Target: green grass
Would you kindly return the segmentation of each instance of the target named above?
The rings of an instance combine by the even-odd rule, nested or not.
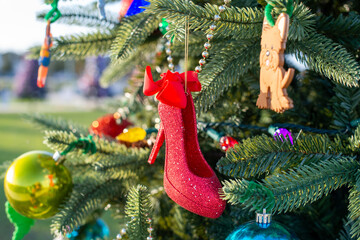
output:
[[[12,160],[21,154],[28,151],[35,150],[50,150],[43,143],[43,130],[37,126],[34,125],[24,120],[20,114],[0,114],[0,162]],[[103,112],[74,112],[70,113],[52,113],[47,115],[57,117],[70,120],[74,122],[82,124],[85,126],[89,126],[92,121],[104,114]]]
[[[21,115],[15,114],[0,114],[0,164],[5,161],[12,160],[16,158],[23,153],[33,150],[44,150],[51,151],[43,143],[43,130],[32,124],[22,119]],[[93,120],[105,114],[102,112],[96,111],[98,112],[82,112],[60,113],[52,113],[47,115],[72,120],[73,122],[82,124],[85,126],[89,126]],[[51,220],[38,220],[29,234],[23,240],[48,240],[52,239],[49,228]],[[13,228],[12,224],[7,219],[4,210],[4,204],[6,200],[3,190],[0,193],[0,229],[1,235],[0,239],[11,239]],[[116,236],[116,232],[119,228],[114,220],[110,221],[109,211],[102,219],[110,225],[111,236]],[[1,183],[1,188],[3,189],[3,183]]]

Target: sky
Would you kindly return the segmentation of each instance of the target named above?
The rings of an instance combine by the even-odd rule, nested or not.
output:
[[[20,54],[26,52],[26,50],[35,45],[41,45],[44,40],[45,34],[46,23],[36,19],[36,13],[44,10],[50,10],[52,6],[44,4],[44,0],[0,0],[0,53],[9,52],[15,52]],[[51,25],[51,32],[54,37],[66,35],[74,33],[84,32],[88,32],[89,28],[77,26],[71,26],[64,24],[55,23]],[[79,5],[86,5],[90,2],[94,2],[95,0],[74,0],[70,1],[59,1],[59,8],[61,11],[61,6],[72,5],[74,4]]]

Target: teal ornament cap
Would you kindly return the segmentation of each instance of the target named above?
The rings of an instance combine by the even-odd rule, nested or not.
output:
[[[297,238],[295,237],[290,233],[281,225],[275,222],[271,222],[271,224],[265,228],[260,226],[259,224],[254,221],[251,221],[241,226],[231,233],[226,239],[227,240],[297,240]]]

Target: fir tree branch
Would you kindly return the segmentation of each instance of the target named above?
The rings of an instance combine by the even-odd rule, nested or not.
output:
[[[61,17],[57,21],[57,23],[61,23],[71,25],[75,25],[91,27],[98,27],[113,28],[120,24],[114,15],[108,12],[106,14],[106,19],[101,20],[99,17],[98,12],[81,6],[73,6],[70,8],[61,8]],[[46,11],[45,12],[41,12],[37,14],[37,20],[44,20],[44,16],[48,13]]]
[[[107,140],[96,137],[94,138],[96,145],[97,152],[92,155],[96,160],[109,158],[110,156],[114,159],[125,159],[133,157],[138,158],[139,162],[142,158],[145,162],[149,149],[135,148],[128,148],[124,145],[115,142],[111,142]],[[45,131],[45,139],[44,143],[55,151],[64,151],[70,144],[78,139],[74,134],[70,132],[56,131]],[[69,153],[71,157],[82,156],[83,154],[83,148],[86,146],[82,146],[76,145],[75,150]]]
[[[120,27],[118,28],[116,38],[112,45],[111,50],[111,54],[114,59],[123,59],[127,57],[139,47],[139,45],[143,44],[148,37],[157,29],[161,20],[157,15],[152,14],[148,14],[144,12],[129,17],[124,19]]]
[[[101,86],[106,87],[115,82],[118,81],[133,70],[134,70],[136,66],[141,65],[148,64],[148,59],[144,58],[144,56],[148,55],[152,56],[154,49],[156,49],[156,41],[147,42],[138,47],[138,49],[131,55],[127,58],[114,61],[108,66],[102,74],[100,78],[100,82]]]
[[[150,0],[151,3],[146,12],[157,14],[162,17],[166,18],[168,22],[176,22],[177,26],[184,26],[185,17],[190,16],[190,29],[197,31],[207,31],[211,25],[216,23],[217,27],[215,34],[216,34],[216,38],[231,38],[238,39],[260,38],[261,34],[264,15],[263,10],[255,7],[245,7],[241,8],[233,6],[227,8],[221,15],[221,19],[217,22],[213,21],[213,16],[219,13],[218,6],[216,5],[207,4],[203,7],[196,5],[191,1],[185,1],[177,0],[173,1],[161,0]],[[307,36],[309,32],[314,30],[315,21],[314,14],[303,4],[302,3],[294,5],[294,12],[292,17],[292,21],[289,32],[289,40],[301,40]],[[178,34],[174,37],[178,38]]]
[[[355,150],[359,151],[360,149],[360,124],[359,124],[356,129],[353,136],[352,135],[349,140],[351,147],[352,145],[353,150]]]
[[[351,236],[355,238],[355,239],[359,239],[360,233],[360,218],[359,214],[360,208],[359,210],[360,200],[360,192],[357,190],[353,190],[353,188],[350,192],[349,201],[349,209],[351,209],[349,214],[349,218],[352,219],[346,224],[351,225],[350,232]]]
[[[224,214],[219,218],[217,219],[213,222],[211,222],[210,226],[207,227],[207,232],[210,240],[211,239],[226,239],[229,234],[233,231],[234,231],[234,228],[237,227],[234,223],[233,219],[235,218],[229,216],[225,216]],[[244,219],[243,217],[242,220]]]
[[[309,37],[300,41],[289,41],[286,52],[294,54],[298,61],[306,63],[309,68],[324,76],[344,85],[351,87],[358,86],[358,82],[360,78],[360,67],[355,59],[345,48],[322,35],[317,33],[312,33],[307,36]]]
[[[225,91],[239,82],[242,77],[250,70],[258,67],[258,54],[260,51],[260,45],[258,41],[252,42],[246,41],[242,42],[236,41],[229,41],[229,43],[222,43],[225,45],[221,50],[216,52],[214,58],[211,59],[211,62],[206,65],[203,71],[199,76],[200,81],[202,85],[202,91],[197,95],[195,95],[195,103],[198,111],[207,111],[211,105],[212,106]]]
[[[262,184],[273,192],[275,199],[275,206],[273,210],[280,213],[289,211],[313,202],[329,194],[330,192],[354,181],[354,174],[359,170],[359,163],[352,157],[340,157],[336,159],[325,160],[318,163],[313,163],[307,166],[301,166],[295,169],[291,169],[287,172],[272,175],[262,181]]]
[[[150,215],[152,209],[150,199],[150,195],[147,188],[141,185],[136,186],[138,187],[133,187],[129,192],[125,208],[125,212],[127,216],[130,220],[128,223],[128,228],[127,233],[130,240],[146,239],[148,235],[147,229],[149,225],[147,221]]]
[[[340,15],[336,18],[329,16],[325,16],[323,15],[317,18],[317,31],[329,37],[335,41],[343,45],[348,48],[355,50],[360,47],[360,15],[354,12],[350,12],[348,16]],[[336,31],[333,30],[336,29]]]
[[[74,186],[72,193],[70,197],[60,208],[60,212],[56,214],[52,222],[51,227],[51,231],[55,237],[61,233],[67,233],[71,232],[78,226],[80,226],[85,223],[86,218],[93,212],[98,209],[101,209],[108,200],[113,198],[118,197],[124,194],[124,190],[119,180],[110,179],[103,182],[98,182],[93,180],[89,180],[79,185]]]
[[[190,34],[189,39],[189,57],[200,57],[201,53],[204,49],[203,45],[206,40],[206,35],[205,33],[201,31],[197,31]],[[179,57],[184,57],[184,42],[182,41],[174,41],[171,46],[172,56]],[[215,40],[211,41],[212,46],[210,50],[210,55],[214,52],[223,48],[223,43],[228,41],[229,39],[223,40],[225,39],[213,39]]]
[[[298,4],[294,4],[294,9],[292,17],[290,19],[290,24],[289,28],[288,39],[292,41],[300,41],[305,39],[308,37],[309,33],[314,31],[316,22],[315,16],[308,7],[307,7],[302,3]]]
[[[55,130],[59,131],[70,132],[74,134],[77,137],[88,134],[88,130],[85,127],[60,118],[55,118],[41,114],[27,114],[23,117],[27,120],[45,129],[50,130]]]
[[[275,141],[272,137],[265,135],[258,136],[244,140],[241,144],[237,145],[232,149],[228,151],[226,157],[221,158],[217,164],[217,168],[220,173],[236,178],[243,177],[247,178],[252,177],[256,177],[265,173],[270,174],[279,168],[284,170],[300,165],[307,165],[311,163],[316,163],[320,161],[326,161],[332,159],[337,159],[339,156],[348,153],[345,149],[339,149],[338,144],[334,143],[325,135],[307,135],[303,134],[295,141],[293,147],[288,140],[283,143],[279,140]]]
[[[334,117],[334,125],[339,128],[343,128],[345,129],[350,127],[351,121],[357,117],[356,109],[359,104],[360,100],[360,88],[350,88],[337,84],[334,88],[335,96],[331,100],[331,105],[333,109],[334,114],[333,119]]]
[[[167,1],[169,0],[150,0],[150,5],[145,12],[155,14],[161,18],[166,18],[168,22],[176,22],[177,25],[184,26],[185,16],[189,16],[190,25],[190,29],[197,31],[207,31],[211,25],[216,23],[217,27],[216,33],[216,37],[224,38],[229,37],[241,39],[260,37],[263,19],[263,11],[257,8],[248,8],[228,7],[226,11],[222,14],[222,18],[216,22],[213,20],[213,16],[219,14],[218,5],[205,4],[204,8],[188,0],[183,1],[179,0]]]
[[[347,223],[344,219],[343,224],[344,222],[344,227],[340,232],[339,238],[336,239],[339,240],[355,240],[355,238],[351,237],[350,230],[352,226],[352,223],[348,221]]]
[[[27,53],[26,54],[26,59],[32,60],[33,59],[39,59],[41,47],[41,45],[37,46],[34,46],[28,49]]]
[[[139,55],[140,54],[133,54],[128,58],[124,59],[120,59],[116,61],[114,61],[105,69],[100,78],[100,85],[105,88],[105,87],[109,87],[109,85],[117,81],[121,80],[124,76],[126,74],[131,72],[136,64],[136,62],[140,60]]]
[[[359,164],[354,158],[348,157],[340,157],[336,159],[325,160],[318,163],[313,163],[308,166],[301,166],[295,169],[291,169],[287,172],[279,173],[269,176],[260,183],[262,187],[258,187],[259,191],[255,194],[249,192],[249,186],[245,180],[235,180],[225,181],[223,189],[224,193],[224,198],[228,200],[233,204],[243,204],[247,208],[251,208],[251,210],[266,208],[275,212],[287,212],[313,202],[319,199],[342,186],[350,183],[355,180],[353,176],[359,169]],[[274,207],[269,209],[269,204],[272,200],[274,197],[275,203]],[[266,192],[270,190],[273,195]]]
[[[257,183],[250,181],[236,179],[234,180],[223,181],[223,189],[222,187],[223,192],[222,196],[224,200],[231,204],[242,204],[251,211],[260,211],[264,208],[269,210],[273,209],[275,200],[273,195],[271,191],[265,187]]]
[[[349,211],[348,218],[348,225],[351,225],[350,229],[350,233],[353,238],[359,239],[360,235],[360,172],[358,171],[353,175],[355,175],[355,179],[356,178],[352,187],[350,190],[349,198],[348,213]]]
[[[125,155],[120,158],[117,155],[113,156],[111,155],[106,158],[99,158],[90,160],[94,163],[95,170],[100,173],[106,177],[117,178],[127,178],[131,177],[134,178],[138,178],[139,172],[143,170],[142,165],[143,167],[146,161],[145,159],[148,158],[148,153],[149,152],[145,151],[140,153],[141,156],[137,155]]]
[[[244,208],[240,205],[230,205],[230,216],[234,219],[243,221],[245,219],[253,219],[253,212],[250,211],[249,208]]]
[[[116,35],[116,31],[112,30],[113,31],[98,31],[93,33],[85,34],[77,34],[69,36],[61,37],[54,39],[54,46],[51,50],[52,57],[59,60],[76,59],[82,59],[89,56],[93,56],[104,55],[108,53],[111,45]]]
[[[147,156],[148,152],[144,151],[140,153],[144,155],[144,156],[139,157],[138,155],[127,155],[120,159],[113,155],[108,156],[106,159],[103,159],[99,158],[99,160],[93,160],[94,163],[95,161],[95,166],[97,171],[104,171],[102,172],[116,168],[127,167],[127,166],[138,167],[144,164],[143,159],[144,161],[144,157],[149,157]]]

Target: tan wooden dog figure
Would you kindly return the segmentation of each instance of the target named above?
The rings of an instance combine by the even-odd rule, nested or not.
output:
[[[281,13],[278,18],[274,27],[271,27],[268,23],[265,16],[264,18],[262,34],[260,60],[260,93],[258,97],[256,105],[262,109],[271,109],[276,112],[281,113],[288,109],[293,108],[293,101],[288,96],[286,88],[289,86],[293,78],[295,72],[293,68],[289,68],[287,72],[283,67],[284,65],[284,51],[286,48],[286,44],[289,27],[289,16],[285,13]]]

